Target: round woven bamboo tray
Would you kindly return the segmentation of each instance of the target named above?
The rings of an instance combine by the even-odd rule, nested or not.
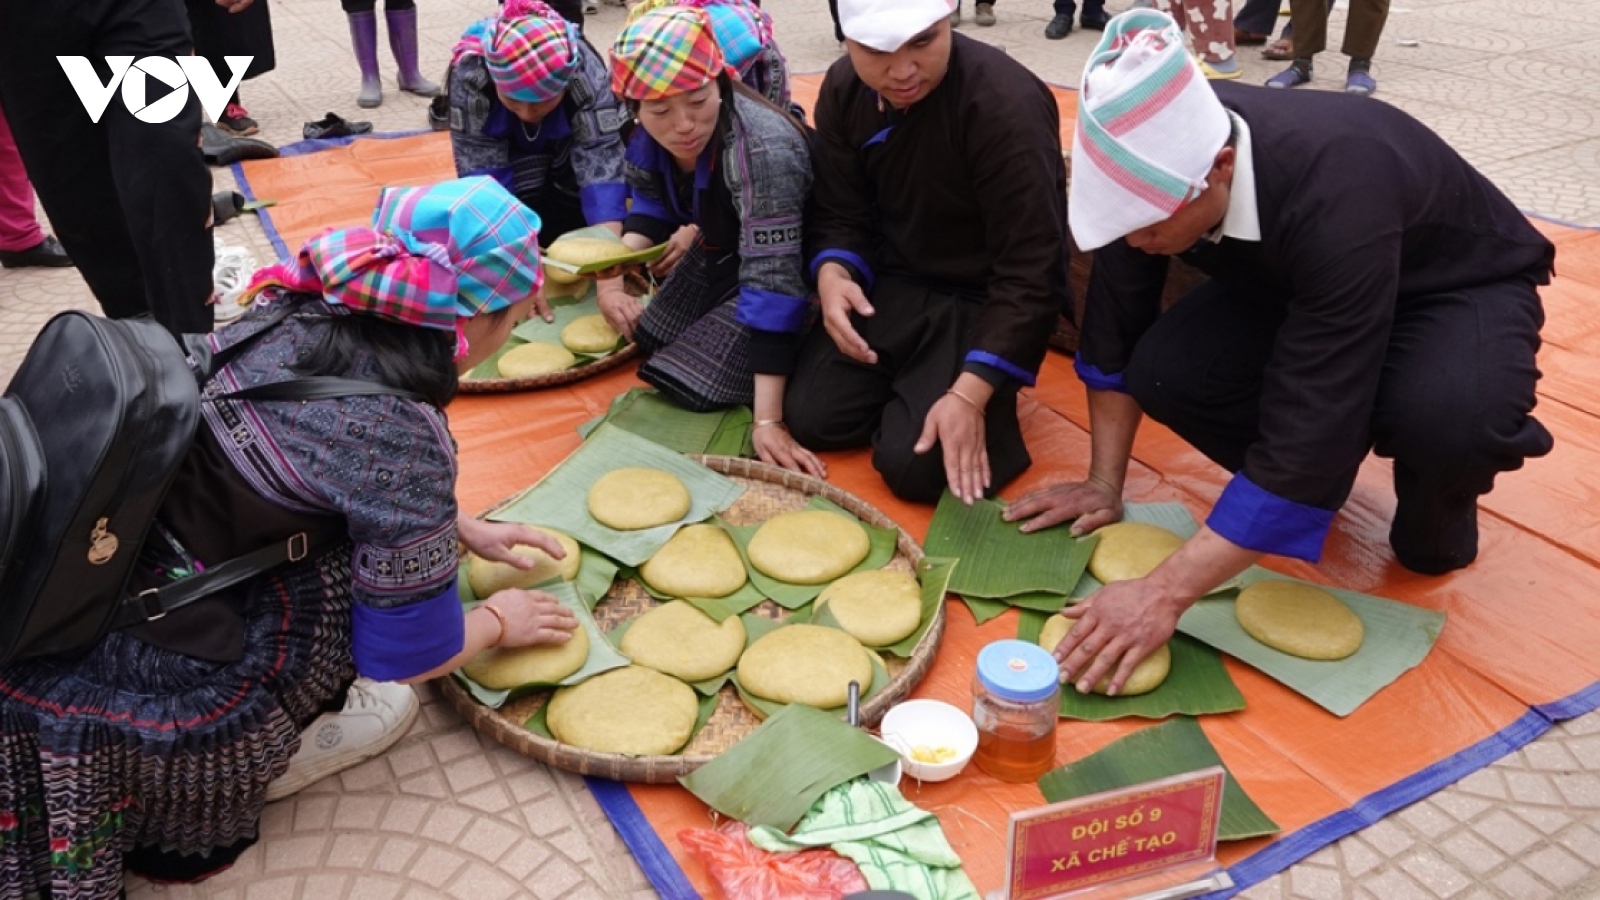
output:
[[[435,681],[444,697],[475,729],[518,752],[555,767],[582,774],[633,782],[668,783],[700,767],[753,731],[761,720],[744,705],[732,684],[722,687],[715,713],[679,755],[636,757],[582,750],[528,731],[523,724],[549,699],[550,691],[542,691],[514,700],[497,710],[478,704],[454,678],[444,677]],[[876,526],[898,531],[897,552],[888,567],[912,572],[924,554],[914,540],[885,514],[859,498],[825,482],[755,461],[726,457],[694,457],[707,466],[745,485],[747,490],[723,516],[734,525],[757,524],[779,513],[800,509],[816,494]],[[862,723],[873,726],[890,707],[907,697],[930,669],[945,627],[945,604],[938,604],[929,628],[908,659],[883,654],[881,658],[892,679],[887,687],[861,704]],[[637,582],[619,579],[593,611],[598,624],[605,631],[637,616],[658,604]],[[766,599],[751,612],[781,621],[789,612]]]
[[[638,347],[631,343],[609,356],[588,364],[545,375],[520,378],[498,378],[460,379],[459,390],[463,393],[492,393],[536,390],[566,385],[608,372],[632,361],[638,354]]]

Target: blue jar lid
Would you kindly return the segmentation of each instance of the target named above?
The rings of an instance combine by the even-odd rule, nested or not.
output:
[[[1059,667],[1052,655],[1032,642],[1011,639],[992,642],[981,650],[977,658],[977,673],[980,684],[991,693],[1014,702],[1032,702],[1046,699],[1056,690],[1059,682]]]

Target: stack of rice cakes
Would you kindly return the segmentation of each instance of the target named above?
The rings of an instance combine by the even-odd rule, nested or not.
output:
[[[544,704],[543,723],[555,740],[581,750],[637,756],[715,753],[733,744],[779,704],[798,702],[829,710],[844,706],[850,680],[860,683],[864,698],[906,662],[871,650],[900,642],[924,629],[922,591],[893,529],[875,537],[851,515],[835,508],[791,510],[799,497],[791,490],[774,490],[742,500],[724,514],[731,529],[709,521],[683,526],[649,559],[617,580],[593,611],[598,623],[632,665],[599,674],[577,685],[516,699],[502,711],[515,721]],[[590,515],[611,528],[645,528],[679,519],[688,507],[686,491],[669,472],[639,468],[613,471],[596,481],[589,494]],[[791,611],[765,599],[743,616],[732,613],[720,622],[683,597],[700,602],[751,592],[750,570],[788,585],[804,585],[821,595],[815,602]],[[758,526],[743,553],[731,534],[741,521]],[[712,702],[715,725],[703,739],[696,735]],[[823,609],[825,625],[809,621]],[[852,573],[865,563],[882,566]],[[721,690],[731,680],[737,690]]]

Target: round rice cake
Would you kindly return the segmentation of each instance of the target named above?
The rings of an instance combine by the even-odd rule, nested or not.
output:
[[[584,277],[570,272],[550,264],[547,252],[543,267],[548,282],[564,287],[574,285],[584,281]]]
[[[865,529],[858,523],[843,515],[825,510],[803,510],[775,516],[765,522],[750,540],[747,551],[751,564],[765,575],[785,583],[799,585],[823,584],[846,574],[866,558],[870,550],[870,539]]]
[[[659,469],[632,467],[613,470],[600,478],[591,486],[587,496],[588,510],[595,520],[608,527],[618,530],[638,530],[667,524],[681,519],[690,509],[691,499],[687,488],[677,476]]]
[[[1171,653],[1169,644],[1163,644],[1136,665],[1118,696],[1133,696],[1148,693],[1163,684],[1171,671]],[[1070,630],[1075,620],[1057,614],[1049,617],[1042,626],[1039,638],[1039,645],[1051,653]],[[1105,694],[1109,685],[1110,674],[1100,679],[1092,689],[1093,693]]]
[[[1100,538],[1088,562],[1089,572],[1103,583],[1132,580],[1145,577],[1184,543],[1184,539],[1167,529],[1149,524],[1133,522],[1119,522],[1100,528],[1094,533]]]
[[[565,556],[558,561],[541,549],[525,546],[517,546],[513,552],[534,562],[532,569],[523,570],[505,563],[485,559],[475,554],[468,555],[468,583],[474,595],[480,599],[486,599],[502,589],[525,589],[557,577],[565,581],[573,581],[579,572],[581,560],[579,543],[568,535],[549,529],[531,526],[535,530],[554,538],[565,551]]]
[[[556,684],[581,669],[587,660],[590,644],[587,628],[579,627],[573,631],[569,640],[565,643],[523,648],[491,648],[478,654],[463,667],[464,673],[475,682],[489,689],[504,690],[532,684]]]
[[[693,524],[680,529],[652,558],[640,566],[639,574],[645,583],[659,593],[674,597],[720,598],[738,591],[748,580],[743,560],[731,537],[722,528],[707,524]]]
[[[571,368],[577,360],[572,352],[561,346],[542,342],[532,342],[512,348],[499,358],[497,366],[500,376],[508,378],[526,378],[552,374]]]
[[[622,638],[619,649],[637,665],[644,666],[688,682],[699,682],[721,675],[729,670],[738,662],[746,643],[746,630],[739,616],[733,615],[719,623],[693,605],[683,601],[672,601],[655,608],[634,620]]]
[[[870,652],[855,638],[840,629],[808,624],[794,624],[777,628],[752,643],[738,660],[738,677],[743,687],[755,696],[778,703],[799,703],[822,709],[834,709],[847,705],[849,681],[857,681],[864,695],[873,679],[874,671]]]
[[[572,237],[563,236],[552,243],[545,253],[546,257],[552,260],[581,268],[586,265],[628,254],[631,249],[620,240],[586,236]]]
[[[916,578],[908,573],[886,568],[848,575],[835,581],[823,590],[816,602],[816,609],[828,608],[841,629],[869,648],[891,645],[913,634],[921,623],[922,603],[921,588]]]
[[[621,336],[607,321],[603,315],[595,314],[582,316],[573,320],[562,329],[560,337],[563,345],[569,350],[575,353],[597,354],[612,351]]]
[[[630,666],[602,673],[572,687],[558,689],[550,700],[545,721],[552,735],[562,743],[588,750],[637,756],[669,755],[681,749],[691,739],[698,714],[699,701],[693,689],[683,682],[643,666]]]
[[[1315,660],[1338,660],[1351,656],[1359,649],[1364,639],[1364,626],[1361,619],[1344,603],[1328,592],[1306,583],[1275,579],[1263,579],[1241,590],[1235,604],[1236,618],[1246,633],[1265,645],[1297,657]]]

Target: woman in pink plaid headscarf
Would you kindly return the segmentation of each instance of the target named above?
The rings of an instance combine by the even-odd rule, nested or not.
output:
[[[497,14],[470,25],[456,45],[447,79],[452,147],[458,175],[492,176],[540,215],[543,225],[540,236],[544,245],[572,229],[604,225],[619,234],[626,210],[622,131],[626,115],[610,88],[606,62],[574,26],[541,0],[508,0]]]

